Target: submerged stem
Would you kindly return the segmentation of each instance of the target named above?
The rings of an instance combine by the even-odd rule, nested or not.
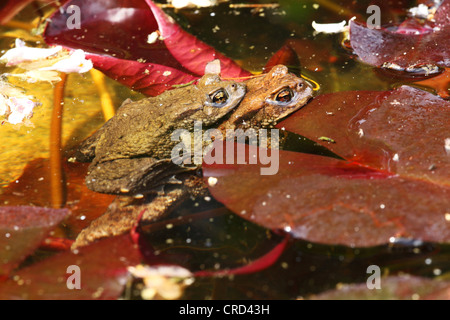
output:
[[[115,113],[114,105],[113,104],[112,99],[106,87],[105,82],[105,77],[103,73],[97,70],[93,69],[90,72],[93,80],[99,92],[102,110],[105,121],[106,121],[113,117]]]
[[[64,206],[65,202],[64,182],[62,164],[62,119],[64,100],[64,91],[67,78],[67,74],[61,72],[61,81],[55,85],[54,91],[53,108],[50,131],[50,177],[51,199],[51,206],[54,208],[60,208]]]
[[[27,31],[31,31],[35,26],[32,24],[20,21],[14,20],[10,20],[3,25],[10,28],[22,29]]]

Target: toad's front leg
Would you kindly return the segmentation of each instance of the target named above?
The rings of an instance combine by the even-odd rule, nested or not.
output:
[[[183,173],[176,177],[171,177],[167,185],[164,186],[164,191],[157,192],[137,198],[129,196],[119,196],[113,201],[104,214],[95,220],[85,229],[80,233],[73,244],[72,249],[84,246],[102,238],[120,235],[129,232],[138,222],[151,223],[159,220],[165,217],[169,214],[184,201],[191,196],[199,196],[206,195],[208,191],[200,176],[190,173]],[[139,216],[143,209],[145,211],[139,222],[138,220]],[[179,183],[174,183],[175,178]]]

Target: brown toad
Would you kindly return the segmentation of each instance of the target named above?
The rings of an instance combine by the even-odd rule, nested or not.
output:
[[[207,74],[200,79],[198,85],[192,85],[167,91],[160,95],[133,102],[126,100],[119,109],[116,115],[93,135],[82,143],[75,157],[79,161],[92,161],[86,179],[86,183],[89,189],[99,192],[116,194],[125,193],[133,194],[151,189],[153,180],[157,180],[155,175],[164,175],[165,168],[167,163],[166,159],[170,159],[175,142],[171,140],[171,133],[177,129],[193,130],[194,121],[201,121],[205,129],[214,125],[237,106],[245,94],[245,85],[232,81],[221,81],[217,74]],[[186,168],[171,167],[177,172]]]
[[[101,238],[117,235],[127,232],[136,224],[140,213],[144,211],[140,221],[152,222],[165,216],[190,196],[204,196],[208,194],[207,186],[203,182],[200,172],[176,172],[172,166],[166,165],[167,174],[163,175],[164,169],[157,170],[157,174],[153,175],[154,180],[152,186],[160,185],[159,189],[153,189],[154,193],[147,193],[138,197],[128,196],[120,196],[112,203],[105,214],[96,220],[87,228],[80,233],[73,247],[82,246]],[[281,119],[304,106],[313,97],[313,91],[310,85],[301,78],[289,73],[287,67],[278,64],[268,73],[246,81],[247,92],[237,108],[216,127],[225,134],[227,130],[271,128]]]

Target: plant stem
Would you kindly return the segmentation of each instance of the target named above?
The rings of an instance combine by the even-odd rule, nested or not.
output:
[[[97,70],[93,69],[90,72],[93,80],[99,92],[102,110],[105,121],[106,121],[113,117],[115,113],[114,105],[113,104],[112,99],[106,87],[105,82],[105,77],[103,73]]]
[[[259,4],[245,3],[242,3],[238,4],[229,4],[229,7],[232,8],[236,9],[239,8],[267,8],[271,9],[278,8],[280,5],[277,3],[269,3]]]
[[[65,198],[64,181],[62,163],[62,120],[64,100],[64,91],[67,78],[67,74],[61,72],[61,81],[55,85],[54,91],[53,108],[50,131],[50,177],[51,199],[51,206],[54,208],[60,208],[64,206],[65,202]]]
[[[24,30],[31,31],[34,27],[34,25],[25,22],[13,20],[10,20],[3,25],[10,28],[22,29]]]

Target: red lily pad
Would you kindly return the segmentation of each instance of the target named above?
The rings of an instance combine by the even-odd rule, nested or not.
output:
[[[217,178],[217,183],[208,185],[213,196],[242,217],[271,229],[283,229],[298,238],[321,243],[364,247],[388,243],[396,238],[411,238],[437,242],[450,242],[449,210],[450,206],[450,163],[445,146],[450,118],[450,103],[424,91],[407,87],[403,87],[389,92],[344,92],[320,96],[279,125],[287,130],[303,135],[326,146],[344,160],[314,155],[283,151],[279,152],[279,171],[273,175],[262,176],[260,169],[269,165],[229,164],[204,164],[203,169],[206,182],[211,177]]]
[[[400,27],[393,30],[390,28],[371,29],[363,23],[352,21],[350,25],[350,44],[354,51],[362,61],[369,64],[380,68],[385,63],[389,63],[394,64],[404,69],[409,67],[428,64],[437,65],[443,67],[450,67],[450,26],[447,22],[449,18],[449,3],[450,1],[446,0],[438,9],[436,13],[436,23],[433,25],[420,25],[413,20],[409,20],[403,23]]]
[[[150,0],[145,0],[152,12],[158,24],[159,30],[165,44],[171,53],[185,68],[198,75],[203,75],[205,70],[206,64],[216,59],[220,60],[221,64],[221,75],[226,78],[236,78],[250,76],[251,73],[239,67],[236,63],[205,43],[199,40],[194,36],[186,32],[161,10],[155,3]]]
[[[381,288],[377,289],[369,290],[366,283],[360,284],[342,285],[339,289],[332,290],[310,297],[313,300],[419,300],[446,300],[450,299],[450,281],[431,279],[408,275],[394,276],[381,278]]]
[[[119,59],[148,61],[157,64],[164,64],[175,68],[182,69],[178,61],[171,56],[163,42],[159,41],[151,44],[147,42],[148,35],[157,30],[159,26],[145,2],[136,0],[128,1],[110,0],[95,2],[84,0],[73,0],[68,2],[52,15],[43,35],[46,42],[52,45],[60,45],[74,49],[81,49],[87,52],[113,57]],[[67,8],[72,5],[78,6],[80,10],[80,28],[69,29],[67,23],[72,14]]]
[[[7,275],[25,259],[29,255],[34,251],[48,234],[53,229],[71,212],[66,209],[54,209],[38,207],[22,206],[13,207],[9,206],[7,207],[0,207],[0,276]]]
[[[448,0],[444,0],[439,7],[434,16],[435,21],[438,26],[445,26],[450,24],[450,1]]]
[[[377,67],[381,67],[386,62],[395,64],[403,68],[407,68],[411,66],[429,64],[433,64],[445,67],[450,67],[450,48],[448,44],[450,41],[450,26],[444,26],[438,31],[431,32],[424,34],[411,34],[395,33],[387,30],[379,29],[370,29],[364,24],[352,21],[350,25],[351,42],[351,46],[360,59],[364,62]]]
[[[80,249],[76,252],[64,252],[20,270],[0,286],[0,299],[29,299],[33,300],[76,299],[117,299],[123,291],[128,275],[127,267],[140,263],[141,255],[129,236],[129,235],[119,237],[109,238]],[[68,271],[69,266],[79,266],[81,289],[69,289],[67,285],[68,278],[72,275],[74,271]]]
[[[221,62],[221,75],[226,78],[235,78],[251,75],[248,71],[243,70],[237,64],[194,36],[185,31],[152,2],[135,0],[128,1],[108,0],[93,3],[87,0],[71,0],[60,11],[56,11],[48,24],[44,33],[44,39],[48,45],[61,45],[70,49],[82,49],[88,53],[88,58],[92,59],[94,67],[127,86],[148,95],[156,95],[174,85],[186,83],[199,78],[204,74],[206,63],[218,58]],[[77,5],[81,10],[80,15],[81,19],[80,28],[69,29],[66,22],[70,16],[66,9],[72,5]],[[161,36],[148,43],[148,36],[157,33]]]
[[[444,185],[450,185],[450,163],[448,154],[445,146],[448,135],[448,125],[450,121],[450,102],[425,91],[407,86],[403,86],[398,89],[386,92],[366,92],[362,91],[334,93],[320,96],[297,113],[278,125],[278,127],[300,134],[323,145],[338,155],[347,160],[356,162],[374,169],[416,178]],[[334,143],[324,141],[323,136],[332,139]]]
[[[10,20],[28,4],[35,0],[20,0],[22,1],[14,0],[10,0],[5,2],[0,6],[0,24],[4,24]]]
[[[197,80],[198,77],[189,74],[167,66],[149,63],[142,63],[131,60],[118,59],[99,55],[89,54],[85,56],[94,62],[95,68],[101,71],[111,78],[134,90],[150,96],[156,96],[176,85],[182,85]]]

